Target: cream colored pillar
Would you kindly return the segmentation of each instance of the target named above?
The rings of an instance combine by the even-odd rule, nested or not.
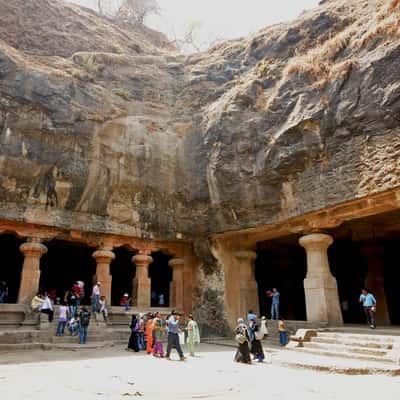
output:
[[[299,241],[300,245],[305,248],[307,256],[307,275],[304,282],[307,316],[307,320],[311,322],[327,322],[331,325],[343,325],[343,320],[340,305],[336,280],[332,275],[330,271],[327,250],[329,246],[333,243],[333,239],[330,235],[324,234],[316,233],[301,237]]]
[[[383,247],[374,245],[368,245],[370,246],[365,246],[361,249],[361,253],[364,257],[367,263],[368,267],[367,275],[365,281],[365,285],[374,295],[377,301],[376,314],[376,322],[381,325],[390,325],[390,320],[385,290],[384,273],[384,265],[383,261],[384,251]]]
[[[21,281],[18,298],[18,303],[25,304],[30,304],[32,299],[37,293],[39,289],[40,269],[40,257],[47,252],[46,246],[37,241],[31,241],[21,244],[20,250],[25,256],[22,270]]]
[[[97,265],[96,270],[96,281],[101,283],[100,290],[101,295],[106,297],[106,300],[110,306],[111,304],[111,293],[112,277],[110,273],[110,263],[115,259],[115,255],[112,251],[106,250],[98,250],[93,253],[93,257],[96,261]]]
[[[254,262],[257,256],[256,252],[252,251],[244,250],[242,251],[236,251],[233,255],[236,261],[237,266],[239,270],[238,279],[239,277],[239,293],[233,295],[238,296],[239,302],[239,312],[238,316],[245,318],[249,310],[253,310],[254,313],[259,314],[259,310],[258,287],[255,278],[255,271]]]
[[[153,261],[152,257],[144,254],[138,254],[134,256],[133,255],[132,260],[135,264],[136,268],[136,275],[133,281],[133,294],[132,301],[134,305],[141,308],[148,309],[151,305],[151,280],[148,276],[148,267]]]
[[[184,305],[184,281],[183,283],[184,277],[184,260],[180,258],[174,258],[169,261],[169,265],[173,271],[173,279],[171,283],[171,287],[170,300],[172,305],[176,310],[183,311]]]

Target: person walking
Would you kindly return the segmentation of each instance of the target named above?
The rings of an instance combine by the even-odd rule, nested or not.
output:
[[[151,354],[152,352],[154,339],[153,341],[153,331],[152,333],[153,325],[154,315],[151,313],[148,314],[148,319],[146,323],[145,331],[146,341],[146,350],[147,354]]]
[[[255,318],[254,318],[250,320],[249,329],[252,333],[253,340],[251,341],[251,345],[250,352],[258,362],[263,362],[263,361],[265,357],[261,341],[263,338],[263,334]]]
[[[189,320],[187,326],[187,334],[188,332],[187,343],[188,347],[190,356],[194,357],[195,355],[195,346],[199,344],[200,344],[200,334],[197,322],[194,319],[192,314],[189,314]]]
[[[273,288],[272,292],[267,292],[268,296],[271,297],[272,301],[271,306],[271,319],[274,320],[278,320],[279,318],[279,310],[280,298],[280,294],[276,288]]]
[[[180,358],[180,361],[184,361],[185,359],[183,352],[181,348],[179,337],[180,328],[179,327],[179,320],[180,318],[178,314],[174,311],[170,317],[167,322],[168,334],[168,340],[166,356],[167,359],[170,360],[170,354],[173,347],[175,347],[177,351]]]
[[[92,297],[91,295],[92,301],[92,313],[95,314],[98,310],[99,306],[100,294],[100,286],[101,286],[100,282],[98,282],[93,286],[92,293]]]
[[[164,351],[162,342],[163,332],[163,322],[161,316],[162,315],[158,312],[155,317],[153,321],[152,329],[153,337],[153,356],[155,356],[159,355],[162,359],[164,356]]]
[[[237,325],[235,331],[236,336],[235,337],[237,344],[237,350],[234,359],[236,362],[249,364],[253,363],[251,361],[249,346],[249,336],[247,327],[243,319],[239,318],[237,321]]]
[[[131,333],[128,344],[126,350],[130,351],[139,352],[138,339],[139,321],[136,316],[137,315],[133,313],[130,326],[131,332]]]
[[[288,342],[286,326],[283,317],[281,317],[278,322],[279,339],[280,341],[281,346],[285,346]]]
[[[74,315],[77,314],[78,310],[76,294],[71,290],[67,292],[66,297],[70,315]]]
[[[79,316],[79,325],[78,329],[79,333],[79,343],[81,344],[85,344],[87,340],[88,328],[90,322],[91,314],[86,308],[84,305],[81,309]]]
[[[370,327],[371,329],[375,329],[376,327],[375,319],[376,305],[377,303],[375,298],[372,293],[371,294],[367,288],[363,288],[359,300],[360,303],[362,303],[366,317],[367,323]]]
[[[56,332],[56,336],[64,336],[65,332],[65,328],[67,323],[69,311],[64,302],[62,302],[58,309],[58,323]]]

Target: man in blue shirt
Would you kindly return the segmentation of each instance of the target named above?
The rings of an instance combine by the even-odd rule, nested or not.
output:
[[[179,355],[181,361],[184,361],[185,359],[179,340],[179,334],[180,330],[179,323],[179,315],[173,311],[170,317],[167,322],[168,334],[168,341],[167,346],[166,359],[170,360],[170,353],[173,347],[175,347]]]
[[[273,292],[268,292],[269,297],[273,298],[272,299],[271,310],[271,319],[274,320],[278,320],[279,318],[279,312],[280,294],[275,287],[272,291]]]
[[[376,300],[374,296],[370,293],[369,292],[367,288],[363,288],[365,289],[362,289],[362,294],[360,295],[359,302],[362,303],[364,310],[366,316],[367,322],[371,329],[375,329],[376,328],[375,319],[374,315],[376,310]]]

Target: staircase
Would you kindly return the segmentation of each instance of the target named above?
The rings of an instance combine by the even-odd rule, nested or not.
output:
[[[400,336],[390,335],[370,334],[316,331],[309,331],[307,335],[297,334],[291,338],[292,340],[288,347],[300,352],[310,355],[349,359],[370,362],[375,362],[393,364],[400,364]]]

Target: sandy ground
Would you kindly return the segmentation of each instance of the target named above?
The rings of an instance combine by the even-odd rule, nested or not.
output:
[[[100,350],[64,351],[41,351],[0,353],[0,399],[12,400],[17,399],[64,400],[121,399],[142,397],[146,399],[247,399],[251,398],[308,400],[319,399],[329,400],[334,399],[361,399],[365,400],[381,398],[388,400],[400,399],[400,383],[398,378],[382,376],[349,376],[283,368],[270,363],[256,364],[250,366],[233,363],[233,349],[209,345],[201,345],[197,357],[188,359],[184,362],[177,361],[178,357],[174,354],[175,361],[168,361],[141,354],[127,352],[120,348],[113,348]]]

